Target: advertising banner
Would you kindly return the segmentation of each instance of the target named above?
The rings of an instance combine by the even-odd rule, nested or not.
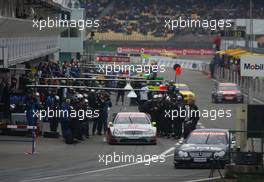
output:
[[[264,56],[255,56],[251,55],[249,56],[245,56],[241,57],[240,67],[241,71],[241,76],[254,77],[264,77]]]
[[[125,56],[97,56],[96,60],[99,62],[130,62],[130,58]]]
[[[191,49],[173,48],[165,48],[167,49],[161,48],[138,48],[122,47],[118,47],[117,50],[118,53],[133,53],[138,54],[142,53],[143,54],[160,55],[161,53],[168,52],[173,53],[177,55],[206,55],[210,56],[215,54],[213,53],[215,53],[213,49]]]

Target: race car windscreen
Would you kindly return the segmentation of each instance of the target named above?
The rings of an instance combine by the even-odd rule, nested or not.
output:
[[[115,121],[114,124],[150,124],[150,122],[147,117],[141,116],[134,117],[128,116],[122,116],[118,117]]]
[[[180,91],[189,91],[190,90],[188,86],[181,86],[177,87]]]
[[[220,86],[219,89],[221,91],[227,91],[236,90],[240,90],[240,88],[239,87],[234,85],[235,86]]]
[[[187,140],[187,142],[185,143],[192,144],[227,144],[227,138],[225,133],[223,132],[193,132]]]

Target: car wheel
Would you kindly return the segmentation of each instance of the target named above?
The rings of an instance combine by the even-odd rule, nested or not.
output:
[[[174,164],[174,168],[177,169],[181,168],[180,167],[178,164]]]
[[[217,103],[217,99],[216,101],[215,97],[212,97],[212,103]]]

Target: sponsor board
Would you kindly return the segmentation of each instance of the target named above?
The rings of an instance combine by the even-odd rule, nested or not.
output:
[[[173,53],[177,55],[194,55],[192,56],[199,55],[206,55],[210,56],[215,54],[213,53],[215,53],[213,49],[193,49],[171,48],[165,48],[167,49],[161,48],[138,48],[122,47],[118,47],[117,50],[118,53],[127,53],[127,54],[131,53],[142,54],[140,53],[159,55],[162,53],[167,52]]]
[[[151,58],[144,60],[145,65],[146,64],[150,62],[157,62],[158,65],[163,65],[168,68],[174,68],[172,67],[176,64],[178,64],[182,67],[180,68],[186,69],[202,71],[203,69],[203,64],[206,62],[202,61],[187,59],[174,59],[166,57],[160,56],[152,56]]]
[[[125,56],[97,56],[96,59],[98,62],[130,62],[130,58]]]
[[[264,77],[264,56],[245,56],[241,57],[240,67],[241,69],[241,76],[256,77]]]

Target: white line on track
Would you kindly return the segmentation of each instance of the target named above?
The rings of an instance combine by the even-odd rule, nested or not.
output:
[[[160,154],[161,155],[165,155],[166,157],[166,154],[171,153],[169,152],[174,151],[175,147],[172,147]]]
[[[79,173],[70,174],[62,175],[52,176],[37,178],[28,179],[20,181],[20,182],[24,182],[41,181],[52,180],[57,179],[69,177],[81,176],[82,175],[90,174],[94,173],[107,171],[120,168],[131,166],[144,163],[147,163],[151,161],[155,160],[157,159],[152,158],[151,159],[143,161],[133,163],[125,164],[117,166],[110,167],[96,170],[87,171]],[[165,151],[158,156],[165,155],[165,157],[165,158],[173,156],[175,154],[172,154],[166,155],[167,154],[173,150],[174,150],[174,147],[171,147],[171,148]]]
[[[207,178],[192,180],[184,181],[187,182],[197,182],[210,181],[215,179],[219,179],[222,177],[218,176],[220,177]]]

